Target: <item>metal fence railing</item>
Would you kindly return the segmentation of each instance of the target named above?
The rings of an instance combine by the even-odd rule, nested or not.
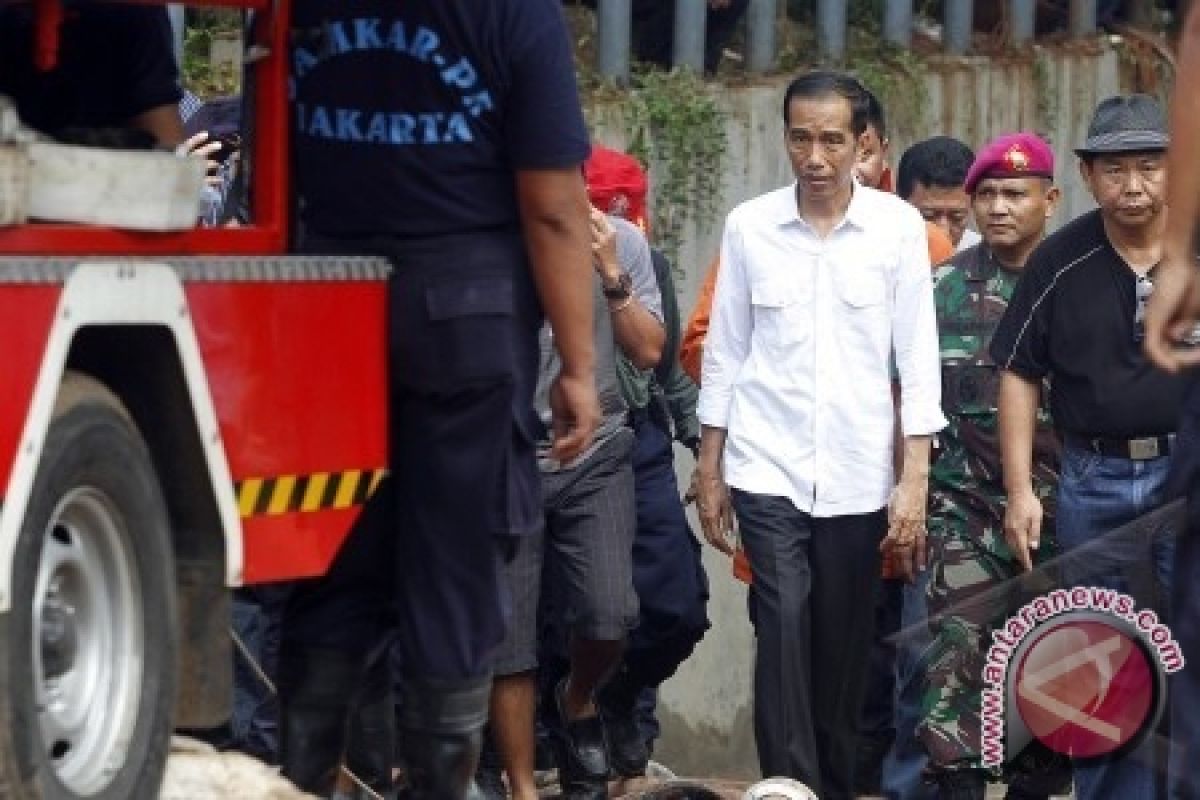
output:
[[[631,59],[631,0],[596,0],[599,32],[598,69],[603,76],[619,80],[628,79]],[[746,15],[746,68],[755,74],[769,71],[775,66],[780,3],[787,0],[750,0]],[[700,72],[704,64],[707,0],[657,0],[675,3],[673,64]],[[819,53],[822,59],[835,62],[841,60],[846,52],[849,0],[816,0],[816,28]],[[966,54],[970,49],[975,0],[945,0],[943,4],[942,38],[945,51],[954,54]],[[885,40],[901,47],[911,46],[914,26],[914,0],[887,0],[883,5],[882,33]],[[1024,46],[1034,38],[1037,0],[994,0],[1007,4],[1008,35],[1011,46]],[[1096,32],[1098,0],[1069,0],[1070,33],[1075,36],[1086,36]]]

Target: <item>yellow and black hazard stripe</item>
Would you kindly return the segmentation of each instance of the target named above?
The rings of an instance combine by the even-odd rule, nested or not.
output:
[[[297,512],[310,512],[350,508],[362,505],[372,496],[387,473],[386,469],[375,469],[317,473],[306,475],[288,475],[266,478],[252,478],[234,483],[241,518]]]

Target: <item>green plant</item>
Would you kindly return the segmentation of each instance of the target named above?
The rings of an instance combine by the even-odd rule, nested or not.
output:
[[[634,74],[632,87],[624,96],[623,118],[628,135],[629,152],[649,166],[653,190],[651,228],[657,245],[676,265],[685,227],[689,223],[705,225],[713,222],[720,208],[724,159],[727,151],[726,114],[717,103],[709,86],[699,77],[687,70],[639,70]]]
[[[213,38],[232,36],[240,38],[242,26],[240,13],[236,10],[220,9],[188,9],[185,27],[181,75],[183,86],[202,98],[236,93],[239,89],[241,76],[229,65],[213,65],[210,56]]]
[[[924,115],[928,106],[927,69],[923,61],[911,51],[880,44],[877,39],[866,46],[856,38],[852,43],[846,65],[878,99],[887,113],[889,131],[894,138],[910,139],[924,131]]]

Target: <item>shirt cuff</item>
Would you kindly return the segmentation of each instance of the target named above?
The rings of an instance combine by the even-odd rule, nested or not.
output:
[[[727,392],[719,392],[707,387],[701,389],[697,412],[701,425],[714,428],[727,429],[731,402],[731,394]]]
[[[925,403],[906,403],[902,401],[901,410],[901,422],[902,432],[905,437],[932,435],[944,429],[948,423],[939,406],[935,404]]]

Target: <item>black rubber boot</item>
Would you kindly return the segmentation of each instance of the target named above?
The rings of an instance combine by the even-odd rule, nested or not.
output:
[[[975,770],[956,770],[939,774],[936,780],[938,800],[985,800],[987,788],[987,775]]]
[[[368,667],[358,691],[350,721],[345,757],[346,767],[361,781],[384,798],[394,798],[395,788],[392,773],[396,744],[396,726],[390,661],[385,651],[381,657],[375,657]]]
[[[280,754],[282,774],[303,791],[325,797],[332,793],[345,747],[347,723],[351,701],[362,675],[362,662],[340,651],[312,649],[288,649],[280,653],[278,680],[280,707]]]
[[[405,797],[415,800],[461,800],[480,796],[473,779],[479,759],[483,729],[487,720],[491,681],[490,677],[464,682],[452,682],[408,678],[404,681],[401,717],[404,760],[407,768],[408,788]]]

